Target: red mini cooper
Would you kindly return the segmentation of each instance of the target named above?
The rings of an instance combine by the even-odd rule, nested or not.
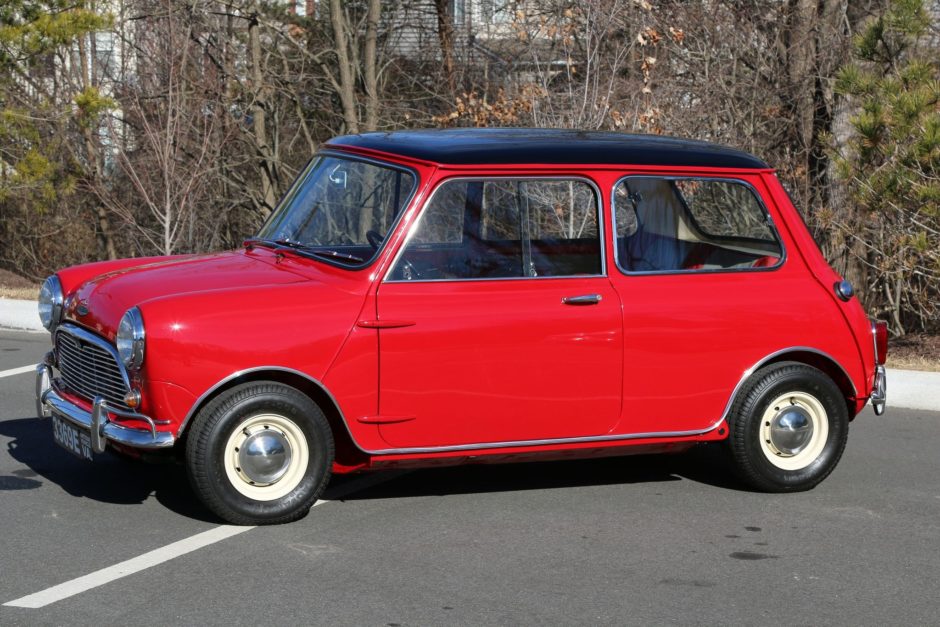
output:
[[[334,473],[406,466],[681,451],[702,442],[723,440],[743,479],[757,490],[785,492],[811,489],[836,467],[846,443],[849,423],[870,399],[879,415],[885,406],[886,327],[867,318],[850,285],[829,267],[771,168],[750,154],[702,142],[612,133],[524,129],[467,129],[373,133],[335,138],[322,147],[261,230],[239,250],[214,254],[109,261],[68,268],[46,279],[39,305],[42,322],[52,332],[54,348],[37,368],[38,413],[52,419],[54,440],[89,461],[108,449],[137,458],[172,449],[184,460],[196,494],[219,517],[236,524],[283,523],[305,515]]]

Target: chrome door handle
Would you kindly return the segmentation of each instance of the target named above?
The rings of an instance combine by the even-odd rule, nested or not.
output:
[[[600,303],[602,299],[602,295],[598,294],[587,294],[589,295],[584,295],[564,297],[562,300],[562,304],[579,306],[584,305],[592,305]]]

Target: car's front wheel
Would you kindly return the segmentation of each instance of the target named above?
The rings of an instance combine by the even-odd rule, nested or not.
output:
[[[740,475],[750,485],[760,490],[772,492],[801,491],[811,489],[830,474],[840,459],[846,443],[848,431],[848,409],[840,389],[826,374],[817,369],[804,364],[788,362],[773,365],[757,372],[741,391],[729,417],[730,435],[728,442],[733,460]]]
[[[334,454],[334,444],[328,422],[320,409],[310,398],[293,388],[276,382],[251,382],[230,389],[208,403],[195,417],[187,440],[186,451],[187,470],[195,492],[209,509],[230,523],[247,525],[286,523],[304,516],[329,482]]]

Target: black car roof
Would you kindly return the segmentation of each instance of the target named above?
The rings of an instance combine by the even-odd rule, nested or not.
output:
[[[531,164],[608,164],[765,169],[769,167],[765,162],[746,152],[707,142],[651,135],[557,129],[499,128],[461,128],[457,129],[435,129],[374,132],[336,137],[327,143],[326,147],[347,146],[380,151],[435,163],[455,165],[524,163]]]

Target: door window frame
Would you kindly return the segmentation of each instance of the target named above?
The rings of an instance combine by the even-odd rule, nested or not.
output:
[[[396,252],[385,272],[382,283],[440,283],[498,281],[545,280],[578,278],[583,279],[604,278],[608,276],[606,248],[606,224],[604,208],[604,200],[599,186],[594,180],[584,175],[522,175],[500,174],[498,175],[460,175],[443,178],[438,181],[431,193],[422,205],[414,220],[409,227],[409,231]],[[594,193],[596,208],[596,215],[599,243],[600,273],[596,274],[502,277],[460,278],[426,279],[421,278],[407,279],[394,279],[390,278],[432,202],[434,202],[438,192],[447,184],[456,181],[485,182],[494,180],[527,181],[576,181],[586,183]]]

